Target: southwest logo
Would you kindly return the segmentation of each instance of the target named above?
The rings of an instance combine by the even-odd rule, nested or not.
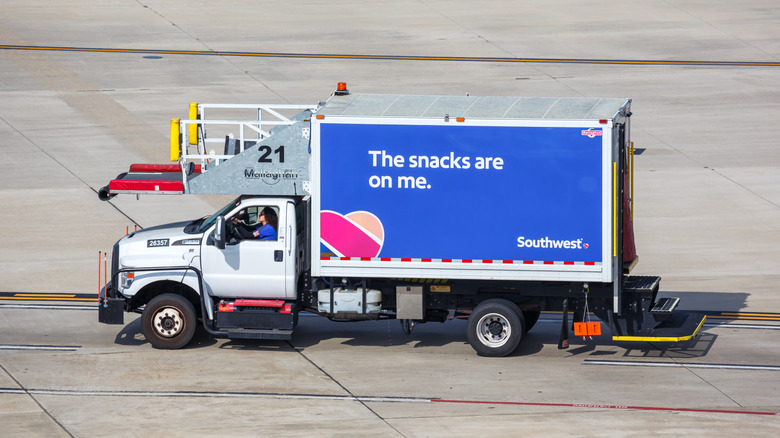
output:
[[[522,248],[533,248],[552,249],[556,248],[569,249],[586,249],[590,246],[586,243],[584,243],[582,238],[574,240],[552,240],[547,237],[539,239],[527,239],[523,236],[517,237],[517,247]]]
[[[593,138],[597,136],[602,136],[603,132],[599,129],[590,128],[592,129],[582,130],[581,133],[584,136],[588,136],[589,138]]]

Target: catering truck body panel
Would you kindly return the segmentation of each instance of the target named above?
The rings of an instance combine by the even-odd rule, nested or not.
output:
[[[627,276],[637,259],[630,208],[630,99],[469,97],[389,95],[356,95],[340,89],[323,104],[284,108],[302,110],[292,117],[281,116],[280,110],[258,105],[278,118],[269,131],[261,126],[269,121],[217,121],[205,118],[205,105],[189,120],[172,122],[171,158],[178,162],[170,167],[133,167],[101,190],[101,200],[122,193],[232,193],[241,196],[208,219],[138,231],[121,239],[114,248],[110,285],[101,294],[100,321],[121,324],[122,311],[143,312],[144,332],[155,347],[177,348],[187,344],[196,317],[211,334],[234,338],[289,339],[301,310],[340,320],[396,318],[407,333],[418,323],[468,317],[467,339],[479,354],[494,356],[510,354],[544,310],[564,311],[559,347],[568,346],[568,311],[574,311],[577,333],[589,337],[601,329],[590,320],[590,310],[608,325],[615,339],[680,341],[694,337],[704,318],[673,311],[679,300],[657,299],[660,278]],[[215,125],[237,123],[242,135],[224,137],[224,154],[209,150]],[[273,217],[274,239],[256,239],[269,217]],[[241,235],[239,221],[255,235]]]
[[[355,276],[611,282],[612,278],[612,233],[611,198],[612,174],[612,137],[609,131],[603,136],[603,127],[571,121],[544,124],[534,121],[479,120],[474,122],[449,123],[439,120],[328,117],[313,124],[312,204],[314,245],[311,252],[322,254],[313,265],[313,276]]]

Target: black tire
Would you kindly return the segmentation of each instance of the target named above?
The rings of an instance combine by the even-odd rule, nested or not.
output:
[[[506,356],[514,352],[525,335],[525,322],[522,312],[514,303],[501,299],[490,299],[479,304],[473,311],[468,320],[467,331],[467,340],[477,353],[482,356],[501,357]]]
[[[540,317],[541,312],[540,308],[535,310],[527,310],[522,312],[525,320],[525,329],[526,333],[530,331],[534,326]]]
[[[181,348],[188,344],[194,335],[197,321],[195,309],[191,302],[182,296],[174,294],[163,294],[151,300],[146,306],[142,316],[142,326],[144,334],[154,348],[163,349],[176,349]]]

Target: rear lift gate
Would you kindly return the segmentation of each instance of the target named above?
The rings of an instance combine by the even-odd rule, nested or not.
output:
[[[218,303],[215,320],[216,329],[225,333],[228,338],[241,339],[290,340],[294,328],[297,324],[298,314],[295,308],[295,303],[278,300],[237,299],[233,301],[222,301]]]
[[[612,329],[614,341],[676,342],[683,342],[694,338],[699,332],[706,318],[704,314],[675,310],[680,298],[663,298],[656,300],[661,278],[654,276],[628,276],[624,278],[622,307],[620,315],[609,312],[606,319]]]

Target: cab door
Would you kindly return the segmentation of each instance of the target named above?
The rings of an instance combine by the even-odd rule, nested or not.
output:
[[[295,290],[291,286],[290,276],[294,277],[295,261],[295,253],[287,250],[290,238],[289,229],[295,229],[295,224],[289,224],[288,204],[287,200],[259,199],[247,199],[225,216],[227,222],[249,207],[271,207],[278,213],[277,240],[242,239],[229,241],[224,249],[219,249],[214,243],[213,238],[209,238],[214,230],[213,226],[207,233],[201,244],[201,268],[206,289],[210,295],[226,298],[286,299],[295,297]]]

